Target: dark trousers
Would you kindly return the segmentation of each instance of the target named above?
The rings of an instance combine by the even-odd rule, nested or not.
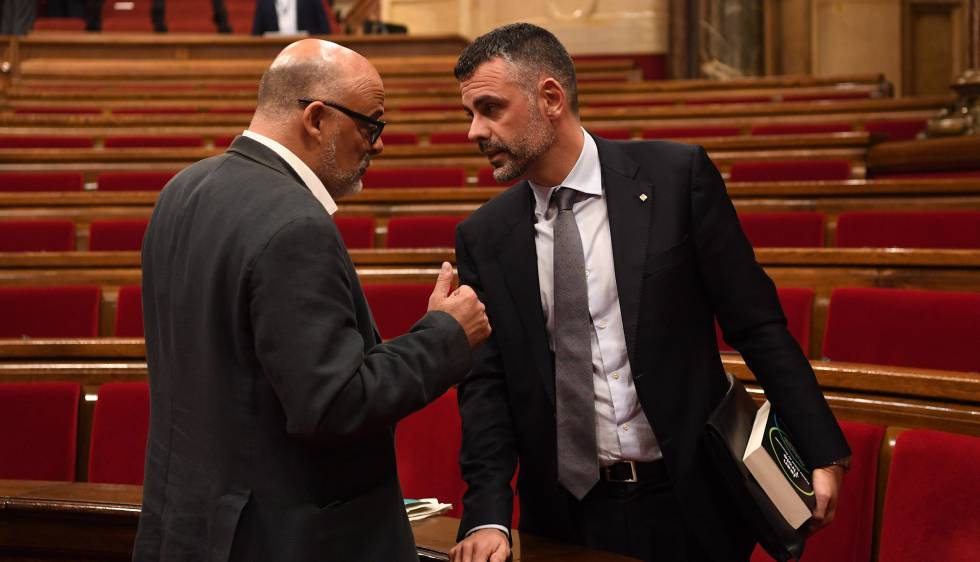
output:
[[[104,0],[88,0],[86,14],[86,30],[95,31],[101,30],[102,13]],[[231,32],[228,21],[224,0],[211,0],[213,20],[219,32]],[[151,19],[156,32],[167,32],[165,17],[165,0],[153,0],[151,4]]]

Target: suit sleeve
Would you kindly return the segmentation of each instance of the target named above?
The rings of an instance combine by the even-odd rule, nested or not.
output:
[[[409,333],[375,346],[365,353],[365,343],[355,321],[353,290],[360,290],[348,277],[348,257],[335,225],[323,218],[305,217],[291,221],[274,234],[254,262],[247,296],[257,356],[286,413],[288,432],[334,446],[395,424],[398,420],[426,405],[464,377],[471,365],[471,353],[465,333],[455,319],[443,312],[429,312],[413,326]]]
[[[752,248],[743,232],[721,176],[702,148],[696,146],[692,164],[692,228],[700,269],[706,281],[706,287],[726,342],[738,350],[763,387],[769,400],[794,436],[800,453],[810,467],[820,467],[851,454],[842,433],[823,396],[809,362],[788,330],[773,282],[756,261]]]
[[[457,389],[457,393],[462,421],[462,443],[460,455],[461,474],[468,486],[463,499],[464,510],[457,540],[461,540],[471,528],[482,525],[499,525],[509,529],[511,525],[514,498],[510,483],[517,465],[517,449],[502,361],[495,333],[475,351],[473,369]],[[458,228],[456,246],[457,265],[461,284],[469,285],[484,303],[488,303],[475,262],[471,258],[462,230]],[[492,327],[493,323],[492,309],[488,306],[487,311]]]

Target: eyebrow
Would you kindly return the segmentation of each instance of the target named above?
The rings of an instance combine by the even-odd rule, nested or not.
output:
[[[507,101],[505,98],[491,94],[484,94],[474,99],[473,104],[474,108],[476,108],[491,102],[504,103]]]

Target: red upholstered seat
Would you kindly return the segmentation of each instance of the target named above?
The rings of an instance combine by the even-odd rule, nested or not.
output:
[[[455,247],[455,230],[458,223],[466,217],[462,216],[447,215],[421,215],[417,216],[410,216],[394,217],[389,220],[388,227],[387,248],[429,248],[434,247],[451,248]]]
[[[72,481],[75,477],[78,408],[81,387],[77,383],[59,382],[36,382],[26,383],[6,382],[0,385],[0,473],[0,479]]]
[[[642,107],[663,106],[674,105],[679,100],[661,99],[640,99],[638,100],[605,100],[589,102],[583,105],[592,108],[625,107]]]
[[[466,173],[464,168],[458,167],[413,167],[411,168],[370,168],[363,178],[363,184],[365,188],[404,188],[427,187],[461,187],[466,185]]]
[[[203,147],[203,141],[201,137],[183,136],[118,136],[106,138],[104,144],[106,148],[156,148],[179,147]]]
[[[215,107],[209,109],[208,112],[216,114],[250,115],[254,113],[255,109],[254,107]],[[242,87],[234,85],[224,85],[225,89],[230,90],[241,90]],[[218,84],[210,87],[213,89],[219,88]]]
[[[870,121],[865,124],[865,130],[869,132],[884,135],[888,141],[892,141],[913,140],[922,131],[926,128],[927,121],[924,119],[895,119],[891,120],[876,120]]]
[[[418,144],[418,135],[414,133],[402,132],[387,132],[382,135],[382,140],[385,145],[414,145]]]
[[[82,172],[1,172],[0,177],[0,192],[29,192],[42,191],[46,192],[57,191],[82,191],[84,187],[84,181]]]
[[[26,136],[4,135],[0,137],[0,148],[92,148],[93,142],[91,138],[72,136],[38,136],[34,135]]]
[[[32,220],[28,221],[0,221],[0,252],[36,252],[41,251],[62,252],[75,250],[75,226],[73,222],[68,220]]]
[[[927,430],[909,430],[899,434],[892,458],[883,508],[878,560],[892,562],[940,561],[945,562],[975,562],[980,554],[980,437]]]
[[[739,217],[742,227],[751,244],[755,247],[820,247],[824,245],[824,214],[817,212],[804,212],[778,212],[740,213]]]
[[[14,108],[14,114],[99,114],[103,111],[97,107],[84,106],[23,106]]]
[[[741,95],[737,96],[720,96],[695,99],[683,99],[682,101],[687,105],[733,104],[754,103],[772,103],[774,99],[770,96],[753,95]]]
[[[98,190],[103,191],[160,191],[177,172],[163,171],[165,172],[102,172],[97,177]]]
[[[837,247],[883,247],[980,249],[980,211],[859,211],[840,213],[837,225]]]
[[[460,105],[451,103],[409,103],[407,104],[401,104],[397,106],[397,110],[407,112],[426,112],[431,111],[440,112],[460,110]]]
[[[237,135],[229,135],[225,136],[218,136],[214,137],[213,143],[216,148],[224,148],[230,146],[234,141],[237,137]]]
[[[468,144],[475,142],[468,139],[468,132],[462,131],[460,132],[435,132],[430,135],[430,144]]]
[[[846,160],[839,159],[835,160],[795,160],[773,161],[746,161],[734,162],[730,169],[730,181],[791,181],[846,180],[851,178],[851,163]]]
[[[715,137],[722,137],[737,136],[741,134],[740,130],[736,127],[718,126],[693,126],[689,127],[666,127],[643,129],[641,138],[648,139],[692,138]]]
[[[199,113],[196,108],[184,107],[136,107],[132,108],[114,108],[111,112],[115,115],[150,115],[154,114],[161,115],[169,115],[167,114],[179,115],[194,114]]]
[[[980,332],[980,293],[952,292],[867,288],[839,288],[831,293],[823,351],[825,357],[832,360],[912,367],[968,371],[980,371],[980,348],[977,344],[977,336]]]
[[[0,317],[0,338],[89,338],[98,336],[99,309],[101,297],[100,287],[95,286],[62,286],[58,287],[0,287],[0,309],[3,313]]]
[[[783,312],[787,320],[787,328],[796,341],[800,344],[804,354],[808,356],[811,328],[813,303],[815,291],[809,288],[777,288],[777,292]],[[720,328],[716,321],[716,328],[717,340],[720,351],[725,352],[735,351],[724,342]]]
[[[755,125],[751,127],[750,134],[755,135],[785,135],[808,134],[820,134],[850,132],[853,130],[853,124],[846,122],[816,122],[814,123],[778,123]]]
[[[63,17],[38,17],[34,22],[32,32],[45,31],[85,31],[85,22],[83,18]]]
[[[405,498],[437,498],[440,502],[453,504],[453,509],[447,514],[459,518],[462,513],[462,497],[466,487],[460,474],[459,457],[461,442],[461,422],[454,388],[421,410],[412,414],[398,423],[395,434],[398,475]]]
[[[426,284],[364,284],[363,289],[366,297],[381,336],[385,339],[391,339],[408,332],[412,325],[425,315],[428,305],[428,300],[434,285]]]
[[[123,338],[144,338],[143,317],[142,312],[141,289],[140,285],[120,286],[115,315],[115,336]]]
[[[149,421],[149,393],[148,384],[143,382],[104,383],[100,386],[93,416],[88,471],[89,482],[142,485],[143,481],[145,454]]]
[[[92,221],[90,227],[89,250],[94,251],[137,251],[141,250],[143,238],[149,221],[145,219],[135,219],[133,220],[102,220]]]
[[[344,241],[347,248],[362,249],[374,247],[375,230],[373,217],[346,217],[334,216],[333,219]]]
[[[850,469],[844,477],[843,492],[839,497],[834,523],[808,540],[802,559],[806,562],[869,562],[871,558],[878,460],[885,429],[881,426],[841,420],[840,424],[853,454]],[[752,562],[772,562],[771,558],[758,547],[752,556]]]

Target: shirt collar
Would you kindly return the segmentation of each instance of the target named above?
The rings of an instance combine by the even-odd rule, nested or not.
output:
[[[275,140],[250,130],[246,130],[241,134],[262,144],[272,150],[284,160],[296,172],[313,195],[320,203],[329,215],[333,215],[337,210],[337,205],[321,181],[309,167],[297,156],[287,148]]]
[[[602,196],[601,170],[599,165],[598,150],[594,140],[585,130],[581,129],[584,139],[582,150],[574,166],[564,180],[557,185],[549,187],[541,186],[529,181],[535,200],[535,214],[540,217],[544,217],[547,213],[550,199],[554,191],[563,186],[594,196]]]

